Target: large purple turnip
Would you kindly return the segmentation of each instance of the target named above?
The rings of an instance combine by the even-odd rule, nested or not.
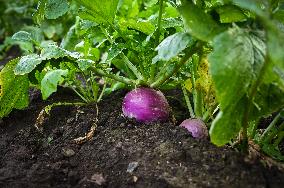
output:
[[[169,116],[170,108],[168,103],[165,97],[162,93],[162,92],[149,88],[141,87],[128,92],[123,101],[122,109],[123,113],[126,117],[133,118],[140,122],[148,123],[156,121],[165,121],[167,120]]]

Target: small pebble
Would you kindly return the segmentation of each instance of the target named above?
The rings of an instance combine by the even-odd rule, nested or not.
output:
[[[128,164],[127,172],[130,173],[132,173],[138,166],[138,162],[132,162]]]
[[[64,156],[66,157],[70,157],[74,155],[75,155],[75,151],[71,149],[67,148],[63,148],[62,151]]]
[[[67,119],[67,122],[68,124],[74,121],[74,118],[71,118]]]
[[[106,183],[106,181],[103,176],[102,174],[93,174],[91,178],[91,182],[92,181],[98,185],[102,185]]]
[[[137,176],[133,176],[133,181],[135,184],[138,180],[138,177]]]

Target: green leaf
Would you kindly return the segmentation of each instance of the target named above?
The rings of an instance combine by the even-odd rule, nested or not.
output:
[[[128,28],[137,30],[148,35],[152,34],[155,30],[155,26],[149,21],[144,21],[146,20],[141,21],[133,20],[134,19],[125,20],[121,18],[119,24],[122,30],[127,30]]]
[[[48,19],[55,19],[63,15],[68,11],[69,7],[68,1],[66,0],[47,0],[45,10],[45,17]]]
[[[246,17],[242,10],[239,8],[235,6],[227,5],[228,6],[223,6],[217,9],[218,15],[219,13],[220,21],[221,23],[225,23],[240,22],[246,21]]]
[[[191,36],[187,33],[181,32],[177,33],[176,33],[164,39],[158,46],[155,50],[158,51],[158,55],[153,58],[152,62],[155,63],[161,60],[164,61],[168,61],[179,54],[181,52],[188,46],[194,42],[194,41]]]
[[[261,17],[268,17],[268,13],[266,11],[268,5],[266,4],[268,3],[267,0],[231,0],[235,5],[240,7],[251,11]]]
[[[273,14],[273,18],[277,20],[283,24],[284,24],[284,10],[282,9],[281,9],[277,11]]]
[[[12,37],[13,40],[25,42],[32,42],[33,39],[32,38],[31,34],[25,31],[20,31],[16,33],[15,33]]]
[[[138,2],[138,0],[120,0],[118,6],[118,10],[120,15],[123,15],[123,17],[132,18],[136,18],[138,16],[139,12],[139,6],[140,8],[142,1]]]
[[[277,160],[284,161],[284,156],[281,152],[278,147],[276,147],[271,144],[269,144],[265,143],[262,147],[263,148],[261,148],[263,152],[275,159]]]
[[[271,84],[267,84],[263,83],[259,88],[254,99],[254,107],[252,111],[250,116],[251,120],[257,120],[261,117],[266,117],[279,110],[283,108],[284,108],[284,91],[280,89],[279,88],[276,84],[272,83]]]
[[[210,71],[212,76],[216,91],[217,99],[220,104],[222,110],[226,111],[226,109],[237,104],[242,97],[246,94],[251,82],[255,80],[255,75],[259,74],[255,70],[255,66],[259,71],[259,68],[264,63],[259,61],[262,57],[258,57],[260,53],[256,47],[255,47],[249,34],[242,30],[238,28],[232,28],[216,37],[213,42],[213,52],[209,56],[210,67]],[[266,49],[259,49],[263,51]],[[264,53],[262,51],[262,56]]]
[[[56,45],[48,45],[47,47],[42,49],[40,56],[43,60],[46,60],[54,58],[57,59],[63,57],[67,55],[65,50],[61,48]]]
[[[210,133],[210,138],[212,143],[218,146],[221,146],[226,144],[232,140],[234,138],[235,138],[241,129],[242,125],[242,121],[244,112],[245,101],[244,100],[240,100],[238,104],[236,106],[232,106],[223,111],[220,111],[216,117],[213,121],[211,125],[209,133]]]
[[[68,72],[68,70],[56,69],[58,70],[52,70],[46,73],[46,74],[42,80],[41,83],[41,88],[42,96],[44,100],[48,98],[52,93],[57,91],[57,85],[61,85],[64,80],[63,76],[67,76]]]
[[[183,23],[181,19],[179,18],[165,18],[161,20],[161,27],[165,29],[169,28],[174,27],[182,28],[183,27]]]
[[[69,57],[74,59],[78,59],[82,56],[79,53],[75,52],[71,52],[57,46],[58,45],[53,44],[49,44],[42,49],[40,56],[36,54],[32,54],[25,56],[22,57],[19,62],[16,66],[14,71],[16,75],[23,75],[29,73],[36,68],[36,66],[40,64],[43,61],[52,59],[56,59],[64,57]]]
[[[71,52],[64,49],[56,45],[52,44],[50,44],[41,51],[41,55],[40,55],[42,60],[57,59],[63,57],[70,57],[76,59],[80,58],[82,56],[79,53],[75,52]]]
[[[89,15],[90,16],[94,18],[92,20],[99,24],[104,23],[102,24],[112,25],[117,10],[118,2],[120,0],[109,0],[105,1],[97,0],[75,0],[89,10],[87,11]]]
[[[89,68],[95,64],[95,62],[89,59],[78,59],[77,61],[79,68],[83,71],[87,70]]]
[[[113,44],[111,48],[109,49],[107,58],[107,62],[110,62],[122,52],[125,48],[122,44],[115,44],[117,43]]]
[[[278,87],[283,91],[284,91],[284,52],[283,54],[284,48],[284,33],[272,26],[268,28],[267,35],[268,38],[267,43],[268,52],[271,63],[265,76],[265,81],[266,83],[270,83],[272,82],[277,83]]]
[[[206,13],[190,1],[184,1],[184,3],[178,9],[183,19],[186,30],[193,36],[199,39],[204,41],[208,41],[212,40],[215,36],[224,30],[222,26],[218,25],[218,23],[213,20],[211,16]]]
[[[80,41],[76,33],[75,25],[71,27],[70,28],[69,30],[63,39],[60,45],[63,49],[69,50],[73,50],[78,42]]]
[[[28,90],[29,88],[29,81],[27,75],[23,76],[16,76],[14,73],[14,69],[19,60],[20,59],[15,59],[6,64],[6,65],[2,70],[0,73],[0,118],[2,118],[8,115],[12,110],[13,109],[22,109],[28,106],[29,102]]]
[[[42,60],[40,56],[36,54],[29,54],[31,55],[24,56],[21,58],[19,62],[16,66],[14,71],[15,75],[24,75],[31,72],[34,68],[42,62]]]
[[[37,24],[41,24],[42,20],[43,21],[45,17],[45,8],[47,0],[39,0],[38,3],[36,12],[33,15],[34,19]]]
[[[25,31],[20,31],[16,33],[12,36],[12,39],[18,43],[23,46],[23,50],[24,50],[31,51],[26,49],[28,48],[24,48],[24,46],[22,45],[31,46],[31,48],[33,44],[38,45],[44,39],[43,37],[42,30],[41,32],[40,28],[31,26],[27,26],[23,29],[25,29]]]

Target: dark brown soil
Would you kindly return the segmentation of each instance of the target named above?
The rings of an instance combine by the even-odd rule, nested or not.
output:
[[[282,187],[284,182],[284,173],[274,168],[266,168],[258,161],[246,163],[243,156],[229,147],[216,147],[207,140],[195,140],[182,128],[175,126],[171,122],[146,125],[125,119],[121,114],[121,102],[125,92],[118,92],[105,99],[99,106],[99,114],[96,118],[96,106],[80,107],[57,107],[52,110],[50,117],[44,122],[42,133],[33,126],[40,111],[47,103],[42,101],[35,95],[30,107],[26,110],[13,112],[9,118],[5,118],[0,124],[0,187],[4,188],[31,187],[139,187],[155,187],[159,188],[170,187]],[[94,137],[89,141],[81,145],[74,144],[73,139],[84,135],[95,122],[98,117],[97,127]],[[75,99],[68,94],[60,93],[60,97],[54,96],[52,101]],[[168,95],[171,105],[175,106],[174,110],[181,109],[179,102]],[[187,116],[183,111],[175,112],[180,115]]]
[[[4,54],[4,58],[2,59],[0,58],[0,70],[2,69],[7,62],[11,60],[20,56],[21,55],[20,48],[17,46],[13,46],[6,52],[4,52],[0,51],[0,57]],[[0,44],[1,46],[1,41]]]

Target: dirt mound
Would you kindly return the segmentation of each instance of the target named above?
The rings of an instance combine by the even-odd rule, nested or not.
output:
[[[258,161],[252,164],[244,162],[244,157],[229,147],[216,147],[207,140],[195,140],[183,129],[174,125],[170,122],[147,125],[141,124],[125,119],[121,114],[121,102],[125,92],[119,92],[108,97],[98,106],[99,114],[97,118],[96,106],[72,107],[57,107],[52,110],[49,118],[44,121],[42,133],[34,127],[37,116],[46,103],[37,98],[33,100],[31,105],[26,111],[14,111],[9,118],[5,118],[0,125],[0,187],[115,187],[155,187],[159,188],[168,187],[281,187],[284,182],[284,174],[275,168],[270,169],[266,168]],[[89,141],[81,145],[75,144],[73,139],[84,135],[95,122],[96,118],[98,119],[97,126],[94,137]],[[181,116],[185,116],[184,109],[177,100],[168,97],[172,106],[175,106],[174,111]],[[62,93],[52,98],[55,102],[75,98],[66,94]]]

